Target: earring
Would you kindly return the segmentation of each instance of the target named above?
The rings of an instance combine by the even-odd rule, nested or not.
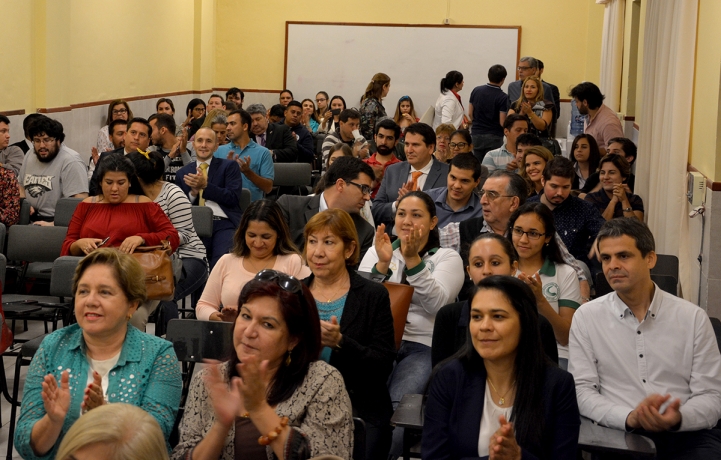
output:
[[[132,317],[133,316],[129,314],[126,316],[126,320],[129,321],[130,321]]]
[[[291,364],[291,351],[293,350],[288,350],[288,353],[285,361],[285,365],[288,366]]]

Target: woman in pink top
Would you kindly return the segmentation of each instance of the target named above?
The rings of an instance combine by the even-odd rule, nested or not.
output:
[[[298,250],[290,238],[290,233],[280,208],[274,201],[263,199],[252,203],[245,211],[234,237],[234,246],[231,252],[220,258],[211,272],[202,295],[196,307],[196,317],[201,320],[222,321],[234,322],[238,312],[238,298],[243,286],[259,272],[265,269],[272,269],[302,279],[310,275],[311,271],[304,263]]]

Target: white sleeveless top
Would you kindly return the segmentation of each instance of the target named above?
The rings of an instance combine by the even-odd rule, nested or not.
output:
[[[497,406],[491,395],[490,385],[486,384],[485,389],[484,406],[480,426],[480,430],[478,442],[478,454],[480,457],[489,456],[489,449],[491,436],[500,428],[499,416],[503,414],[506,420],[510,420],[513,407],[511,406],[504,408]]]

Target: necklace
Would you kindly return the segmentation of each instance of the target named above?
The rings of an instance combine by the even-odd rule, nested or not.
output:
[[[263,270],[267,268],[268,268],[268,261],[266,261],[260,270],[258,270],[251,260],[250,257],[245,257],[244,259],[250,266],[253,271],[253,272],[258,273]],[[271,267],[274,265],[275,261],[275,256],[268,259],[271,263]]]
[[[313,292],[315,298],[316,293],[320,298],[325,297],[327,298],[326,303],[331,302],[342,289],[348,289],[345,282],[343,282],[332,294],[331,296],[324,295],[323,296],[318,288],[319,287],[314,287]]]
[[[500,393],[496,388],[490,379],[491,378],[487,378],[487,380],[490,384],[493,390],[499,395],[499,399],[498,404],[502,407],[505,403],[505,397],[507,393],[513,388],[515,384],[515,380],[502,396]]]

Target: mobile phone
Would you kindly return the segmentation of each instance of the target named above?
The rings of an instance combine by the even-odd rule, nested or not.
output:
[[[340,114],[341,113],[341,109],[332,109],[331,112],[333,116],[336,116]]]
[[[104,240],[97,245],[97,248],[99,248],[104,245],[109,241],[110,237],[106,237]]]

